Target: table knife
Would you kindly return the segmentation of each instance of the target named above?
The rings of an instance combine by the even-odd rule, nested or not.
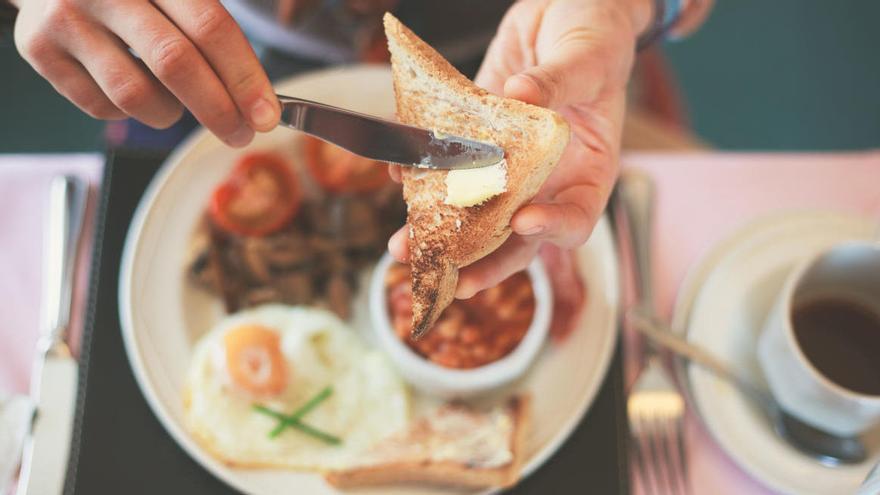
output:
[[[43,255],[43,298],[40,333],[31,381],[30,395],[36,406],[30,432],[25,444],[17,494],[22,495],[57,495],[62,493],[67,469],[77,389],[77,365],[65,340],[70,321],[71,302],[77,246],[82,228],[88,188],[86,183],[76,177],[58,176],[50,184],[49,205]]]
[[[374,160],[419,168],[444,170],[478,168],[497,164],[504,158],[503,149],[494,145],[457,136],[447,135],[304,99],[278,95],[282,110],[280,124],[301,131],[337,145],[355,154]]]

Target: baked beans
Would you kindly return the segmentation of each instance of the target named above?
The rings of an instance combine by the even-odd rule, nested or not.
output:
[[[465,369],[478,367],[500,359],[508,354],[520,343],[530,326],[535,310],[535,300],[531,282],[526,272],[519,272],[496,286],[485,290],[466,300],[456,300],[444,310],[434,327],[420,340],[411,340],[412,301],[410,271],[408,265],[396,264],[391,266],[386,276],[388,308],[395,333],[416,353],[444,367]]]

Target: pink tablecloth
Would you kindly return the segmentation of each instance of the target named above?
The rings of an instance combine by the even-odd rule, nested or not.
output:
[[[670,314],[676,291],[687,269],[715,242],[734,231],[739,225],[771,212],[789,209],[829,209],[859,213],[880,219],[880,152],[839,155],[695,154],[681,155],[630,155],[625,157],[626,165],[649,171],[657,179],[658,195],[655,260],[658,306],[664,315]],[[102,158],[96,155],[20,155],[0,157],[0,264],[0,390],[22,392],[27,389],[28,375],[39,319],[41,229],[48,181],[53,174],[63,171],[79,174],[95,183],[100,173]],[[696,422],[692,420],[687,425],[687,444],[695,493],[736,494],[761,494],[770,492],[748,477],[716,446]],[[80,331],[87,267],[83,258],[80,268],[75,335]],[[626,363],[631,372],[634,363],[630,360]]]
[[[78,175],[91,184],[84,241],[81,245],[76,282],[72,334],[74,351],[78,350],[78,344],[83,322],[83,304],[86,296],[96,191],[103,161],[101,154],[67,154],[63,155],[0,155],[0,391],[23,393],[27,391],[32,360],[40,321],[41,261],[42,237],[47,206],[49,182],[54,175],[64,173]]]

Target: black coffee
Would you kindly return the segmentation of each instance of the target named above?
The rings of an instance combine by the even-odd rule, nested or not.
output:
[[[832,381],[846,388],[859,393],[871,395],[880,395],[880,315],[861,304],[843,299],[829,298],[821,298],[805,302],[795,307],[792,315],[795,334],[802,351],[816,369]]]

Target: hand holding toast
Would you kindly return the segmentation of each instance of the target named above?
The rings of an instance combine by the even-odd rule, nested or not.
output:
[[[586,241],[605,206],[617,175],[627,82],[634,59],[636,37],[647,25],[651,16],[651,2],[644,0],[522,0],[510,8],[491,44],[475,82],[493,93],[556,110],[565,117],[571,127],[572,138],[561,160],[531,203],[519,209],[511,219],[512,234],[497,250],[460,270],[455,297],[466,298],[485,288],[495,285],[513,273],[526,267],[545,241],[566,248],[576,247]],[[407,233],[402,229],[388,242],[391,253],[400,259],[407,259]]]

